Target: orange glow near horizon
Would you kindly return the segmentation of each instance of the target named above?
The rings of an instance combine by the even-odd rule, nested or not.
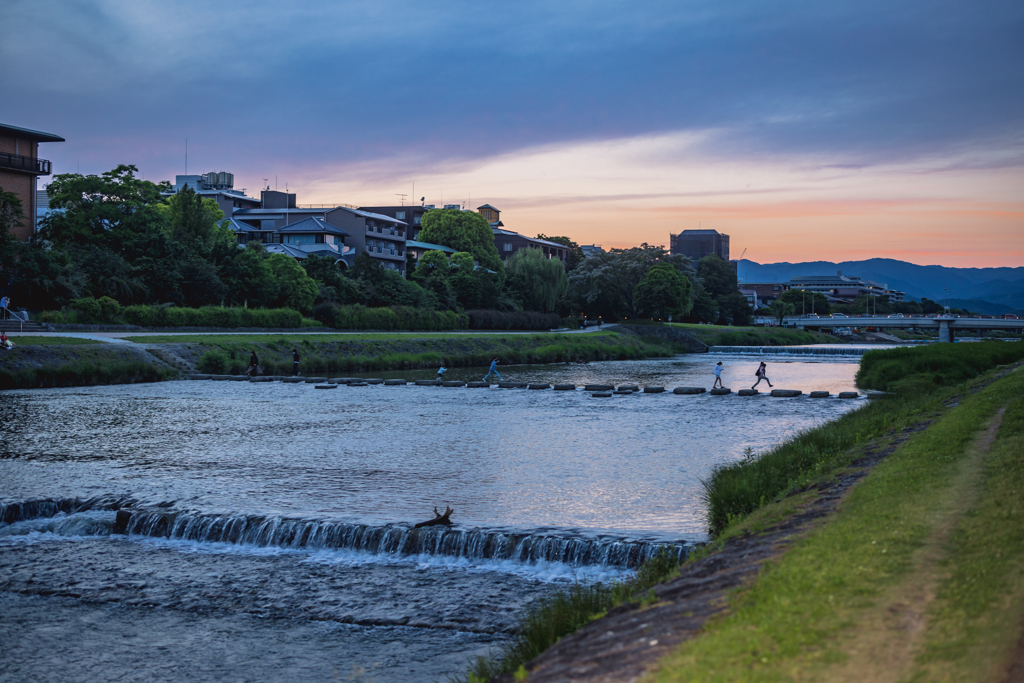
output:
[[[729,234],[733,259],[747,249],[746,257],[760,263],[892,258],[925,265],[984,267],[1024,265],[1024,168],[1000,165],[999,151],[969,157],[941,157],[896,164],[855,167],[840,166],[833,160],[799,158],[747,161],[712,158],[703,148],[717,136],[711,131],[545,147],[476,161],[419,166],[417,171],[394,172],[400,161],[371,166],[324,169],[301,181],[299,203],[344,202],[366,205],[391,205],[400,190],[426,197],[426,204],[470,203],[469,209],[487,203],[499,207],[505,228],[528,235],[565,235],[582,244],[598,244],[607,249],[633,246],[643,243],[668,245],[670,233],[701,227]]]

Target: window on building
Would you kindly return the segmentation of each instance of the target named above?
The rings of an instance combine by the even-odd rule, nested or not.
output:
[[[288,234],[284,236],[286,244],[311,244],[316,243],[316,236],[312,234]]]
[[[421,223],[421,217],[420,215],[416,215],[413,219],[414,225],[420,225]]]
[[[513,246],[512,243],[506,243],[508,242],[504,243],[503,244],[503,251],[512,251]]]
[[[396,218],[400,220],[404,220],[405,218],[405,212],[403,211],[400,211],[396,212]]]

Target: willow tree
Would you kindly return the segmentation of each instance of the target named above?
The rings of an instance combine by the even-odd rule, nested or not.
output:
[[[568,289],[568,280],[563,263],[558,258],[547,258],[540,249],[530,248],[517,250],[508,260],[505,267],[507,290],[522,303],[524,309],[549,313],[554,312]]]

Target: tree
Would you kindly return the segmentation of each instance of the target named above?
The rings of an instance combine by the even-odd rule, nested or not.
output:
[[[465,252],[457,252],[451,256],[449,263],[450,268],[448,281],[459,305],[465,309],[477,308],[480,304],[485,288],[484,278],[491,275],[484,269],[477,269],[471,253]]]
[[[13,230],[20,225],[23,217],[23,208],[20,198],[14,193],[5,191],[0,186],[0,256],[4,253],[10,243],[14,241]]]
[[[772,314],[776,319],[779,326],[783,325],[785,316],[794,314],[795,308],[792,303],[788,303],[780,299],[776,299],[769,307]]]
[[[721,324],[746,325],[750,323],[752,317],[750,307],[746,299],[739,291],[738,282],[736,272],[730,263],[723,260],[715,254],[710,254],[700,259],[698,267],[698,274],[707,293],[715,302],[718,312],[718,319],[714,322]]]
[[[793,304],[796,312],[802,315],[808,314],[827,315],[830,313],[830,306],[827,297],[822,293],[803,290],[791,289],[780,295],[780,300],[784,302]]]
[[[277,306],[290,308],[301,311],[307,312],[311,310],[319,290],[318,286],[314,280],[308,276],[297,260],[284,254],[272,254],[267,258],[267,262],[279,288],[278,294],[272,303]]]
[[[680,273],[678,269],[671,264],[663,263],[655,265],[649,269],[641,282],[636,286],[633,297],[635,305],[642,315],[664,319],[670,316],[685,316],[693,308],[690,296],[692,286],[690,280]]]
[[[61,211],[51,211],[41,222],[40,237],[56,245],[102,246],[117,252],[130,251],[141,241],[150,239],[166,225],[165,211],[157,208],[164,201],[160,191],[169,187],[134,178],[138,169],[132,165],[121,165],[100,175],[61,174],[54,177],[47,189],[50,199],[50,207]]]
[[[415,281],[422,287],[435,295],[438,301],[444,307],[454,310],[458,308],[457,298],[450,285],[449,280],[451,269],[448,257],[445,252],[438,250],[431,250],[424,253],[420,258],[413,276]]]
[[[571,272],[586,258],[579,244],[567,237],[563,236],[546,236],[542,234],[538,234],[537,239],[553,242],[567,247],[567,256],[565,262],[565,268],[567,272]]]
[[[280,286],[267,260],[269,256],[262,244],[258,242],[250,242],[233,258],[226,261],[221,265],[220,276],[228,289],[228,298],[231,303],[239,305],[243,304],[255,307],[267,306],[278,297]]]
[[[173,196],[161,207],[167,219],[167,232],[170,237],[194,252],[206,255],[210,253],[215,239],[218,222],[224,218],[224,214],[214,199],[205,199],[195,193],[191,187],[187,187]]]
[[[479,265],[500,274],[505,272],[495,243],[493,231],[485,219],[478,213],[453,209],[433,210],[426,212],[422,219],[422,227],[418,240],[450,247],[457,251],[468,252]]]
[[[652,246],[645,243],[638,247],[627,249],[614,249],[587,259],[569,274],[568,299],[590,316],[601,316],[609,320],[639,316],[633,297],[637,286],[643,279],[650,268],[661,263],[668,263],[693,282],[695,277],[691,262],[685,255],[670,255],[663,246]]]
[[[694,287],[693,301],[693,305],[691,309],[689,318],[697,322],[710,323],[716,322],[719,318],[718,313],[719,309],[717,303],[700,284]]]
[[[520,301],[525,309],[547,313],[553,313],[568,289],[568,282],[564,266],[559,259],[546,257],[540,249],[527,248],[518,250],[510,257],[506,266],[507,286],[510,293]]]
[[[719,307],[719,317],[718,324],[729,324],[739,326],[749,325],[752,321],[752,310],[745,296],[737,289],[733,293],[718,297],[716,301]]]
[[[385,268],[378,259],[375,259],[364,252],[359,254],[353,262],[352,276],[359,287],[362,299],[370,306],[376,307],[401,305],[425,308],[438,308],[439,303],[435,295],[414,282],[405,279],[395,270]]]
[[[344,304],[362,303],[358,286],[353,279],[345,276],[335,258],[328,256],[320,256],[316,254],[310,254],[303,262],[303,267],[307,274],[317,282],[319,287],[317,302],[328,301]]]
[[[208,261],[197,257],[193,257],[182,262],[179,267],[180,281],[181,303],[189,307],[198,307],[222,304],[227,294],[227,288],[218,275],[216,266]]]

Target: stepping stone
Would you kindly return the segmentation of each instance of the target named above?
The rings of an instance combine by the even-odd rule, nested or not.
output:
[[[334,384],[325,384],[321,385],[318,385],[313,388],[317,389],[334,389],[338,388],[338,385]]]
[[[388,379],[384,381],[384,386],[404,386],[408,384],[407,380],[403,379]]]
[[[194,374],[189,376],[189,379],[194,380],[210,380],[213,375],[205,374]]]
[[[587,384],[584,388],[585,391],[609,392],[614,390],[615,387],[611,385],[599,384]]]
[[[323,383],[327,381],[327,377],[308,377],[303,380],[307,383]]]
[[[448,387],[464,387],[467,382],[451,380],[453,381],[443,381],[441,386]]]
[[[598,398],[611,397],[613,394],[609,392],[598,392],[592,394],[592,397]]]
[[[673,391],[674,394],[692,395],[704,393],[706,392],[706,389],[702,387],[676,387]]]
[[[254,377],[249,381],[254,382],[269,382],[273,381],[273,377]]]
[[[712,395],[727,395],[732,393],[732,390],[729,388],[716,388],[712,389],[708,393]]]
[[[231,381],[250,381],[250,377],[244,375],[242,376],[229,376],[227,379]]]
[[[232,376],[228,375],[213,375],[209,378],[214,381],[223,381],[227,380]]]
[[[334,379],[334,382],[338,384],[347,384],[355,382],[360,382],[365,381],[361,378],[343,377]]]
[[[350,382],[345,386],[352,387],[363,387],[368,386],[368,384],[364,382]]]
[[[773,389],[770,393],[771,396],[776,397],[796,397],[800,396],[804,393],[799,390]]]
[[[551,385],[548,383],[530,383],[527,388],[530,390],[542,390],[551,388]]]
[[[513,382],[500,382],[498,386],[501,388],[511,388],[515,389],[520,388],[525,388],[529,385],[527,383]]]
[[[626,390],[620,389],[616,389],[613,393],[617,395],[631,395],[635,392],[634,391],[627,389]]]
[[[830,392],[826,391],[813,391],[809,393],[809,398],[826,398],[831,396]]]
[[[472,382],[468,382],[466,386],[469,388],[488,388],[491,386],[489,382],[477,381]]]
[[[304,378],[298,377],[287,377],[281,381],[285,383],[302,383],[305,381]]]
[[[859,392],[853,391],[845,391],[839,393],[838,396],[841,399],[854,399],[859,397]]]
[[[666,390],[661,386],[648,386],[643,388],[643,393],[662,393]]]
[[[416,386],[440,386],[441,382],[438,380],[416,380],[415,383]]]
[[[371,378],[363,380],[366,384],[373,385],[378,385],[383,384],[384,380],[379,378]]]
[[[577,387],[573,384],[555,384],[553,388],[556,391],[575,391]]]
[[[286,378],[283,376],[264,376],[263,380],[268,381],[281,381]]]
[[[737,395],[742,396],[752,396],[759,395],[760,391],[753,389],[742,389],[737,392]]]
[[[620,385],[616,390],[622,391],[626,391],[637,392],[640,390],[638,385]]]

